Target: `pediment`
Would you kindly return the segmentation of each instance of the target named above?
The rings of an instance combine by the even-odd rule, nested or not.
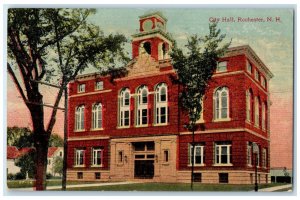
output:
[[[159,66],[159,62],[157,61],[148,54],[146,53],[142,53],[128,64],[127,66],[128,72],[127,77],[144,75],[147,74],[157,73],[160,72]]]

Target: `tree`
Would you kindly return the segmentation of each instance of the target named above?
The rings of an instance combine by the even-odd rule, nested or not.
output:
[[[36,154],[34,150],[30,150],[30,151],[26,153],[19,158],[18,158],[16,162],[16,166],[19,166],[21,174],[23,174],[27,179],[27,177],[31,178],[35,177],[36,169],[35,160]]]
[[[191,36],[188,40],[186,53],[175,44],[171,53],[172,63],[178,75],[178,81],[182,88],[180,95],[180,101],[182,106],[189,116],[189,121],[186,127],[188,130],[192,131],[192,155],[191,162],[192,160],[191,181],[191,189],[193,189],[194,173],[194,151],[195,147],[194,136],[194,132],[196,128],[196,121],[200,119],[202,108],[201,102],[213,74],[216,69],[218,60],[225,52],[229,48],[230,42],[221,44],[226,35],[220,34],[220,29],[217,29],[217,23],[209,24],[209,34],[203,37],[199,37],[196,35]]]
[[[13,126],[15,127],[7,127],[7,145],[10,146],[15,146],[18,148],[27,147],[31,147],[33,146],[33,142],[32,133],[30,129],[26,127],[19,127]]]
[[[63,147],[64,143],[63,138],[62,139],[59,135],[55,134],[53,134],[50,136],[49,145],[51,147]]]
[[[7,69],[22,99],[30,112],[33,128],[34,146],[36,150],[36,190],[44,190],[46,187],[46,178],[47,156],[49,141],[56,119],[57,108],[62,97],[64,91],[70,81],[75,79],[77,75],[89,66],[99,67],[103,65],[110,68],[116,67],[116,63],[122,64],[128,61],[127,55],[124,52],[123,46],[127,39],[122,35],[118,34],[105,36],[101,30],[96,26],[88,23],[87,19],[89,15],[95,13],[95,9],[8,9],[8,56]],[[50,118],[48,124],[44,120],[44,106],[43,93],[40,88],[40,81],[44,81],[49,82],[54,81],[60,84]]]
[[[62,157],[58,156],[57,155],[54,159],[53,164],[54,165],[53,168],[54,174],[59,174],[59,176],[61,176],[63,172],[63,161]]]

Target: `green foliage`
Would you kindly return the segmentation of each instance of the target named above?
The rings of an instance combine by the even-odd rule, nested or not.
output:
[[[53,165],[54,170],[53,168],[55,174],[59,174],[61,176],[63,172],[63,158],[58,156],[56,157],[55,157],[53,162],[54,166]]]
[[[63,147],[64,143],[63,138],[62,139],[59,135],[55,134],[51,134],[49,141],[49,147]]]
[[[31,130],[28,128],[23,127],[19,127],[13,126],[15,127],[7,127],[7,145],[10,146],[15,146],[18,148],[29,147],[33,147],[33,138]]]
[[[225,53],[229,46],[231,42],[221,45],[221,44],[225,37],[225,35],[220,34],[220,29],[217,29],[217,23],[213,23],[209,25],[209,34],[203,37],[200,37],[196,35],[191,36],[188,40],[188,42],[185,47],[186,47],[186,53],[175,44],[171,54],[173,65],[178,75],[178,82],[184,87],[180,96],[182,107],[188,112],[190,120],[189,128],[194,128],[195,122],[199,119],[202,110],[201,101],[210,80],[217,66],[217,62],[220,57]]]
[[[35,155],[37,154],[33,150],[28,153],[24,154],[22,157],[18,158],[18,159],[15,164],[19,167],[21,168],[21,172],[26,178],[26,174],[28,174],[29,178],[34,178],[35,176],[36,165],[35,160]]]

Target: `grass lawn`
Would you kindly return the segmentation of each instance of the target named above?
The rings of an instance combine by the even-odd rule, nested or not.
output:
[[[10,188],[24,188],[33,187],[33,180],[8,180],[7,183],[7,187]],[[47,186],[58,186],[62,184],[62,180],[60,179],[49,179],[51,180],[47,180]],[[67,185],[83,184],[86,183],[95,183],[93,182],[85,182],[71,181],[67,181]]]
[[[191,191],[190,186],[190,184],[180,183],[138,183],[136,184],[117,185],[103,186],[88,187],[76,188],[70,188],[66,190],[73,191]],[[242,191],[250,191],[254,190],[254,185],[243,185],[221,184],[205,184],[195,183],[194,186],[194,191],[224,191],[233,192],[237,191],[241,192]],[[281,185],[283,184],[262,184],[258,186],[260,187],[258,188],[263,188]]]

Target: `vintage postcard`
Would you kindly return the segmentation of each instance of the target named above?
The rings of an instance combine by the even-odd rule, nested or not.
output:
[[[295,7],[227,7],[223,8],[205,7],[154,7],[95,7],[93,8],[7,8],[7,105],[6,180],[8,192],[21,191],[99,191],[99,195],[104,191],[158,191],[205,192],[223,191],[240,192],[290,192],[294,191],[293,140],[293,113],[294,23]]]

